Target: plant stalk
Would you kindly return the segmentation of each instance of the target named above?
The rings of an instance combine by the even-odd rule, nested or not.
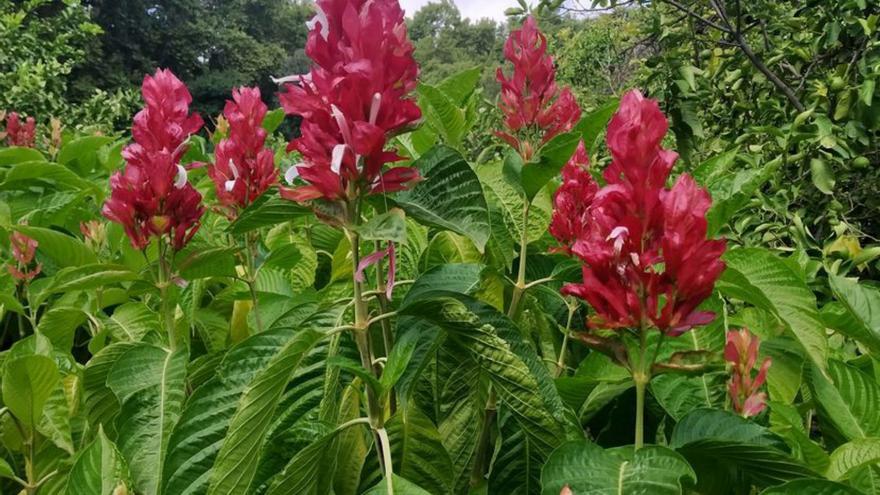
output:
[[[249,289],[252,301],[252,308],[258,333],[262,333],[263,327],[259,310],[259,304],[256,289],[256,279],[257,275],[256,262],[256,240],[251,234],[247,234],[245,246],[248,276],[247,284]]]
[[[165,241],[164,237],[159,237],[159,276],[158,287],[160,291],[161,305],[161,309],[163,321],[163,325],[169,340],[169,346],[172,351],[176,350],[178,344],[178,340],[174,323],[174,312],[176,308],[172,306],[169,295],[169,289],[171,282],[171,263],[168,257],[168,246]]]

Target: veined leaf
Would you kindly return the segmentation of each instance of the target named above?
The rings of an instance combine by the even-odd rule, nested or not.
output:
[[[574,493],[619,494],[642,493],[654,495],[679,495],[683,493],[682,481],[696,482],[696,475],[686,461],[674,451],[660,446],[647,446],[635,452],[629,447],[604,450],[594,443],[584,440],[566,442],[552,453],[541,473],[542,495],[558,495],[567,484]]]
[[[784,484],[766,489],[759,494],[761,495],[862,495],[862,492],[848,486],[835,482],[822,479],[801,479],[788,482]]]
[[[852,325],[844,325],[837,329],[843,334],[856,340],[863,345],[875,356],[880,355],[880,290],[847,278],[832,275],[828,277],[830,286],[836,297],[843,305],[851,318]]]
[[[411,189],[397,194],[393,199],[410,217],[425,225],[452,231],[465,236],[472,240],[480,251],[484,249],[490,233],[488,210],[478,177],[459,153],[451,148],[437,145],[412,164],[420,170],[424,179]]]
[[[227,229],[231,234],[240,235],[261,228],[275,225],[290,221],[296,218],[312,214],[308,209],[294,202],[278,197],[274,190],[263,194],[247,207]]]
[[[827,367],[828,345],[825,334],[825,328],[817,313],[815,297],[803,280],[790,265],[767,250],[755,248],[729,250],[724,257],[727,264],[727,269],[717,284],[719,291],[726,296],[741,300],[774,314],[783,322],[794,337],[802,346],[816,367],[824,371]]]
[[[17,419],[25,426],[31,426],[36,424],[42,415],[44,407],[57,384],[59,379],[58,367],[53,359],[40,355],[29,355],[15,358],[3,364],[2,391],[3,402]]]
[[[67,495],[93,494],[98,495],[114,495],[117,487],[126,485],[128,469],[121,455],[113,444],[104,433],[103,429],[99,427],[97,438],[91,444],[78,454],[68,477],[66,491]]]
[[[831,461],[827,473],[827,477],[833,480],[843,480],[849,478],[853,471],[864,466],[876,465],[880,465],[880,438],[864,438],[854,440],[838,447],[831,455]]]
[[[230,421],[228,431],[215,461],[208,491],[209,495],[224,494],[236,495],[245,492],[251,484],[259,459],[259,453],[265,444],[268,429],[282,393],[292,374],[300,364],[309,351],[322,336],[319,332],[311,329],[300,329],[289,341],[254,378],[241,397],[235,414]]]
[[[852,440],[870,437],[880,437],[880,416],[876,413],[880,408],[880,388],[874,378],[852,366],[836,360],[830,360],[828,370],[828,379],[816,370],[812,369],[810,384],[823,418],[829,422],[848,439]]]
[[[137,491],[149,495],[160,494],[160,482],[162,478],[162,468],[171,432],[180,415],[184,401],[187,354],[185,350],[174,351],[141,342],[129,348],[119,357],[107,376],[107,384],[122,405],[115,421],[118,447],[130,467],[133,485]]]
[[[98,262],[94,253],[77,238],[47,228],[19,225],[11,227],[14,230],[20,232],[35,240],[39,243],[37,252],[51,258],[61,267],[76,267]]]
[[[393,208],[386,213],[376,215],[359,227],[357,229],[362,239],[368,241],[391,241],[399,243],[406,243],[406,220],[404,212],[397,208]]]

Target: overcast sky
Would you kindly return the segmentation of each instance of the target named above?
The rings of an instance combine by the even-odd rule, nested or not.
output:
[[[505,21],[504,10],[518,5],[516,0],[453,0],[458,7],[463,17],[467,17],[476,20],[483,18],[492,18],[499,21]],[[411,17],[422,5],[428,4],[430,0],[400,0],[401,5],[405,9],[407,17]]]

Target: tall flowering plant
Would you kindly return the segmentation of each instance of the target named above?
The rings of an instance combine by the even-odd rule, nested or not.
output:
[[[204,210],[201,194],[187,181],[187,170],[179,163],[186,150],[188,138],[202,127],[203,121],[198,115],[188,113],[192,98],[187,88],[170,70],[157,70],[154,75],[145,77],[142,86],[142,93],[146,106],[135,115],[132,131],[134,142],[123,150],[125,169],[114,174],[110,180],[111,195],[104,205],[103,213],[106,218],[121,225],[136,249],[145,249],[154,237],[159,243],[159,283],[163,305],[168,305],[167,289],[171,282],[171,264],[174,252],[183,248],[198,230]],[[174,345],[172,313],[170,308],[165,308],[166,328]]]
[[[422,115],[412,96],[419,70],[413,56],[414,47],[408,38],[403,12],[396,0],[319,0],[316,4],[319,14],[312,20],[305,51],[314,64],[308,74],[285,78],[285,90],[279,97],[287,114],[302,117],[301,136],[290,142],[289,149],[300,153],[303,161],[287,172],[287,179],[292,183],[298,176],[306,184],[282,189],[283,197],[300,202],[317,199],[355,201],[362,196],[404,190],[421,177],[414,167],[384,167],[401,159],[395,151],[386,149],[388,138],[414,125]]]
[[[214,183],[217,197],[223,210],[230,219],[236,219],[240,212],[270,188],[277,183],[278,172],[274,162],[274,151],[264,145],[268,134],[262,125],[269,107],[262,101],[260,89],[243,87],[232,91],[233,100],[227,101],[223,114],[224,127],[228,133],[226,138],[222,139],[215,148],[215,160],[208,168],[208,174]],[[243,248],[241,252],[246,273],[246,282],[249,287],[258,331],[263,331],[256,290],[256,258],[259,240],[258,232],[251,232],[245,235]]]
[[[298,152],[303,160],[286,171],[285,178],[290,186],[281,188],[282,197],[298,202],[318,202],[314,207],[324,221],[343,227],[352,251],[354,324],[350,327],[360,352],[363,368],[376,375],[382,374],[375,366],[370,331],[374,323],[382,323],[386,353],[390,351],[391,333],[386,310],[390,291],[377,290],[382,315],[370,319],[363,274],[366,267],[388,256],[390,263],[389,281],[393,281],[394,245],[362,258],[359,231],[364,211],[364,200],[367,196],[404,190],[420,179],[419,170],[410,166],[395,166],[402,159],[388,144],[390,138],[411,128],[420,120],[421,112],[413,97],[419,69],[413,57],[414,48],[407,35],[403,11],[396,0],[317,0],[317,14],[311,23],[305,52],[313,62],[309,74],[283,78],[284,90],[279,98],[287,114],[301,117],[301,136],[290,142],[289,150]],[[390,492],[391,476],[390,448],[384,426],[386,409],[383,398],[368,386],[367,393],[370,420]]]
[[[726,266],[720,259],[726,248],[725,240],[708,240],[706,214],[711,204],[710,195],[687,174],[682,174],[671,188],[666,185],[677,154],[660,146],[669,126],[656,101],[644,98],[637,90],[623,96],[620,107],[608,126],[607,143],[613,161],[603,174],[606,185],[600,188],[589,174],[569,164],[564,185],[555,198],[555,211],[550,231],[570,254],[582,261],[583,282],[565,286],[562,292],[587,301],[596,313],[588,321],[592,330],[616,330],[618,339],[608,339],[594,332],[579,335],[585,342],[611,354],[629,368],[635,381],[638,399],[636,445],[641,446],[643,439],[643,412],[645,388],[653,373],[654,362],[664,337],[677,337],[694,327],[712,322],[714,314],[699,309],[700,304],[711,295],[715,282]],[[652,353],[648,348],[648,332],[657,330],[662,335]]]

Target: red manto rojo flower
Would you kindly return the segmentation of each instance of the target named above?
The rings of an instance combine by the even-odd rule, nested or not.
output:
[[[556,85],[554,61],[547,51],[547,39],[537,27],[535,19],[530,16],[526,20],[522,28],[511,33],[504,47],[505,58],[513,64],[513,75],[508,79],[499,67],[496,77],[501,84],[501,109],[504,114],[505,132],[500,131],[495,133],[515,148],[526,161],[530,160],[536,149],[558,135],[570,131],[579,120],[581,115],[580,108],[569,88],[561,89]]]
[[[267,133],[262,124],[267,112],[267,107],[261,98],[260,90],[256,88],[241,88],[233,91],[233,100],[226,103],[224,115],[229,127],[228,137],[220,142],[215,149],[215,162],[208,168],[208,173],[214,182],[217,195],[222,204],[232,209],[233,216],[238,210],[246,207],[277,182],[277,173],[274,162],[274,152],[264,147]]]
[[[124,149],[123,154],[126,164],[124,172],[117,172],[110,178],[111,196],[104,206],[103,213],[108,219],[122,225],[135,248],[140,249],[147,247],[151,237],[168,235],[174,250],[182,249],[199,228],[199,221],[204,212],[201,195],[188,183],[186,170],[180,164],[189,137],[201,128],[202,120],[197,114],[189,115],[189,105],[192,99],[187,87],[168,70],[157,70],[154,76],[145,76],[141,91],[147,106],[135,116],[132,132],[135,142]]]
[[[771,364],[771,358],[765,358],[756,376],[752,379],[752,372],[757,363],[760,340],[746,329],[742,329],[738,331],[728,331],[727,336],[727,341],[724,353],[725,360],[732,365],[731,379],[728,388],[734,409],[738,413],[746,418],[758,415],[765,409],[767,396],[759,390],[766,380],[767,374]]]
[[[389,137],[411,126],[422,116],[411,95],[417,84],[418,67],[413,57],[414,48],[408,38],[402,10],[396,0],[317,0],[317,17],[311,21],[306,50],[313,63],[309,74],[284,79],[286,91],[280,95],[282,106],[288,114],[302,117],[301,136],[290,143],[289,149],[299,151],[304,161],[288,170],[285,177],[291,183],[298,176],[308,184],[290,189],[281,189],[285,198],[300,202],[321,198],[331,200],[350,199],[359,195],[399,191],[407,188],[420,178],[417,169],[410,167],[394,167],[383,171],[384,164],[401,160],[397,153],[385,149]]]
[[[706,214],[711,204],[707,191],[699,187],[689,175],[682,175],[671,189],[665,186],[677,154],[660,146],[669,124],[655,101],[646,99],[636,90],[623,96],[620,108],[609,124],[607,141],[613,160],[604,173],[606,185],[595,193],[586,175],[568,185],[568,189],[581,188],[586,192],[580,197],[567,194],[566,189],[556,196],[556,217],[569,216],[566,220],[554,218],[553,235],[583,262],[583,283],[563,287],[564,293],[586,299],[598,314],[591,320],[592,326],[608,328],[634,328],[648,322],[669,336],[677,336],[695,326],[708,324],[715,314],[696,310],[698,306],[710,296],[716,280],[725,268],[720,258],[727,246],[724,240],[708,240]]]
[[[33,148],[35,145],[35,119],[32,117],[28,117],[23,124],[19,115],[17,112],[10,112],[6,118],[6,128],[5,132],[8,145],[12,146]]]
[[[562,183],[555,194],[554,199],[554,209],[549,231],[563,246],[561,251],[570,254],[572,246],[584,233],[588,224],[589,207],[598,189],[598,185],[589,172],[589,157],[583,142],[580,142],[574,154],[567,164],[562,168]]]
[[[9,263],[7,266],[9,273],[17,280],[25,282],[29,281],[36,277],[41,271],[42,265],[38,263],[35,267],[29,268],[34,259],[38,243],[37,241],[20,232],[13,232],[10,236],[10,241],[13,257],[16,263]]]

